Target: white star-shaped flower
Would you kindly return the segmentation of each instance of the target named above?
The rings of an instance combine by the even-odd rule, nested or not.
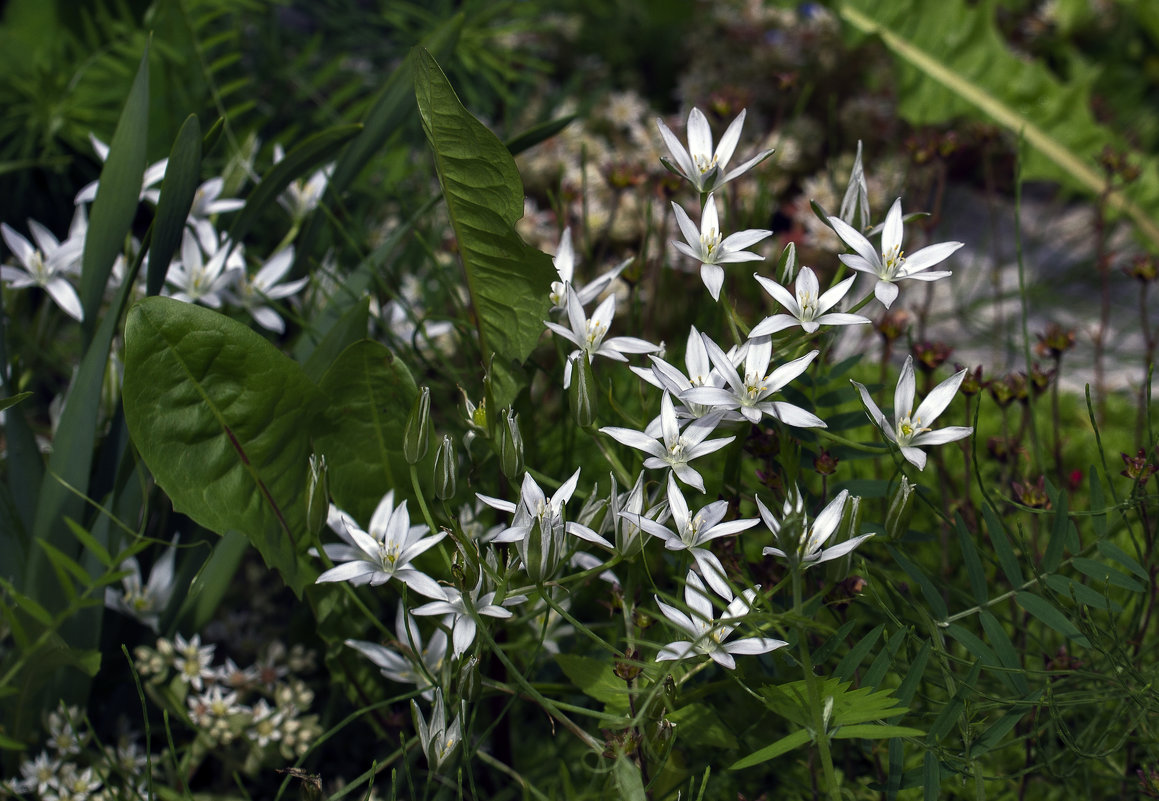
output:
[[[873,534],[860,535],[828,548],[823,547],[836,530],[842,519],[849,492],[844,490],[825,506],[810,526],[804,507],[804,500],[799,490],[793,488],[784,502],[781,521],[777,519],[757,496],[756,501],[761,518],[773,534],[779,547],[765,547],[762,551],[763,556],[777,556],[799,564],[803,569],[841,557],[855,549],[861,543]],[[791,518],[796,520],[793,526],[786,525]]]
[[[749,332],[750,339],[773,334],[799,324],[806,333],[815,333],[821,325],[840,325],[869,324],[870,320],[860,315],[828,312],[845,297],[857,277],[851,276],[822,294],[815,273],[808,267],[802,267],[795,282],[795,297],[783,287],[769,279],[756,275],[756,279],[762,286],[788,313],[773,315],[764,319]]]
[[[763,256],[744,250],[769,236],[773,232],[762,229],[749,229],[722,237],[714,196],[710,194],[705,204],[699,230],[684,209],[674,202],[672,206],[679,226],[686,242],[672,241],[673,246],[682,253],[701,262],[701,276],[714,301],[718,299],[725,275],[719,264],[763,260]]]
[[[742,111],[730,125],[714,151],[712,133],[705,115],[697,108],[693,108],[689,114],[687,125],[688,146],[687,150],[662,120],[658,119],[657,124],[661,135],[672,156],[673,161],[661,156],[661,161],[670,171],[689,180],[700,194],[710,192],[752,168],[773,153],[771,149],[762,152],[726,173],[725,168],[737,146],[747,110]]]
[[[582,307],[586,305],[597,298],[627,266],[632,260],[627,260],[583,286],[579,286],[574,283],[575,255],[570,228],[565,228],[558,245],[553,261],[559,280],[552,283],[549,297],[553,305],[552,311],[566,308],[566,286],[573,285]]]
[[[892,425],[872,399],[865,386],[855,381],[851,382],[858,390],[869,415],[888,440],[897,444],[906,460],[923,470],[926,462],[926,454],[918,447],[943,444],[965,438],[974,431],[970,426],[951,426],[935,431],[929,428],[954,398],[967,370],[963,369],[936,386],[914,412],[914,404],[916,387],[912,356],[908,356],[904,365],[895,390],[894,421]]]
[[[582,354],[591,362],[597,354],[617,361],[626,362],[628,358],[623,354],[640,354],[658,351],[658,346],[638,338],[625,336],[605,338],[615,313],[615,295],[609,295],[598,307],[590,318],[585,315],[578,295],[573,287],[566,285],[565,300],[570,328],[548,321],[544,322],[552,332],[563,337],[576,346],[569,356],[565,369],[563,385],[565,389],[570,386],[572,367],[571,359]]]
[[[875,286],[875,297],[888,309],[899,293],[894,282],[909,278],[922,281],[932,281],[952,275],[950,271],[937,271],[927,272],[928,268],[941,262],[964,244],[960,242],[947,242],[928,246],[907,257],[902,250],[903,226],[900,197],[888,211],[882,230],[881,253],[877,252],[869,241],[859,232],[838,217],[829,217],[828,221],[838,235],[856,254],[842,254],[839,259],[851,269],[877,276],[878,282]]]
[[[83,318],[83,309],[77,292],[65,277],[79,264],[83,249],[83,238],[70,237],[62,243],[44,226],[33,220],[29,220],[29,228],[37,244],[36,248],[27,239],[6,224],[0,223],[0,235],[21,266],[15,266],[7,264],[0,266],[0,281],[15,289],[37,286],[45,290],[57,305],[70,316],[81,322]]]

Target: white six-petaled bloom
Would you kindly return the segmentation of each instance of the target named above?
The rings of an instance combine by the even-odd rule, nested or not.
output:
[[[567,284],[565,291],[565,301],[570,329],[556,323],[544,321],[550,330],[574,344],[576,348],[569,356],[565,369],[563,385],[565,389],[570,386],[572,367],[571,359],[581,354],[586,356],[590,363],[597,354],[618,361],[627,362],[626,354],[638,354],[654,352],[660,349],[656,345],[634,337],[619,337],[605,338],[615,313],[615,295],[609,295],[598,307],[590,318],[586,317],[575,289]]]
[[[291,182],[278,198],[279,204],[283,206],[291,216],[293,223],[297,225],[312,211],[318,206],[327,187],[335,165],[332,163],[314,172],[305,182],[299,178]],[[280,144],[274,144],[273,163],[278,164],[285,156],[284,150]]]
[[[898,289],[894,282],[909,278],[922,281],[932,281],[952,275],[950,271],[926,271],[930,267],[943,261],[965,243],[947,242],[928,246],[907,257],[902,250],[903,226],[901,202],[899,197],[888,211],[882,230],[880,254],[863,235],[838,217],[829,217],[828,220],[837,234],[856,254],[842,254],[839,259],[852,269],[874,275],[879,279],[874,290],[877,299],[888,309],[897,296]]]
[[[57,305],[70,316],[81,322],[83,318],[82,304],[75,289],[64,276],[75,271],[81,260],[84,238],[71,236],[62,243],[44,226],[33,220],[29,220],[29,228],[37,244],[37,248],[27,239],[6,224],[0,224],[0,235],[19,263],[19,267],[7,264],[0,266],[0,281],[15,289],[37,286],[45,290]]]
[[[454,655],[458,659],[473,642],[477,633],[475,614],[498,618],[510,618],[514,614],[504,607],[525,602],[528,597],[521,595],[509,596],[503,600],[502,604],[494,604],[496,591],[480,594],[482,589],[482,576],[466,599],[460,591],[452,587],[442,587],[443,596],[441,600],[432,601],[414,609],[412,613],[419,616],[436,615],[444,615],[444,623],[450,628]]]
[[[762,229],[750,229],[731,234],[727,237],[722,236],[714,196],[710,193],[705,204],[699,230],[684,209],[673,201],[673,208],[677,222],[686,242],[672,241],[673,245],[682,253],[701,262],[701,276],[714,301],[718,300],[724,277],[724,271],[719,264],[763,260],[763,256],[744,250],[769,236],[773,232]]]
[[[818,281],[814,272],[808,267],[802,267],[795,281],[795,296],[774,281],[758,275],[754,276],[764,289],[788,312],[767,317],[755,326],[749,333],[750,338],[770,335],[799,324],[806,333],[815,333],[821,325],[840,325],[869,324],[870,320],[859,315],[833,312],[828,311],[843,299],[857,277],[851,276],[821,294]]]
[[[765,547],[762,551],[763,556],[778,556],[800,565],[802,569],[841,557],[855,549],[860,543],[873,535],[869,534],[856,536],[828,548],[823,547],[836,530],[842,519],[849,492],[845,489],[829,502],[810,525],[804,506],[804,500],[799,490],[793,489],[784,502],[780,521],[757,497],[756,501],[761,519],[773,534],[779,547]]]
[[[571,284],[583,307],[597,298],[630,263],[630,259],[598,277],[582,287],[574,284],[575,255],[570,227],[562,233],[553,262],[560,280],[552,282],[549,296],[553,305],[552,311],[566,308],[566,287]]]
[[[460,720],[462,715],[457,713],[451,723],[447,725],[442,688],[435,690],[435,699],[429,724],[425,719],[417,703],[413,699],[411,705],[415,724],[423,751],[431,768],[436,771],[447,762],[457,749],[462,738]]]
[[[434,686],[431,679],[440,676],[447,653],[447,635],[442,629],[437,629],[425,646],[415,619],[400,602],[397,613],[395,630],[398,641],[394,648],[367,641],[347,639],[345,644],[361,653],[378,667],[383,676],[399,683],[416,685],[427,700],[433,700]]]
[[[122,591],[106,586],[105,607],[134,618],[158,633],[160,615],[168,605],[174,589],[174,567],[178,537],[175,536],[170,547],[155,561],[146,584],[142,586],[141,569],[135,556],[122,562],[119,569],[131,571],[122,580]]]
[[[743,110],[729,126],[714,150],[712,133],[705,115],[695,106],[690,112],[687,123],[688,146],[687,150],[662,120],[657,120],[659,131],[674,161],[661,157],[662,163],[671,171],[689,180],[700,194],[712,191],[747,171],[772,154],[772,149],[766,150],[726,173],[725,168],[737,146],[747,110]]]
[[[245,309],[261,327],[279,334],[284,332],[285,324],[282,318],[267,302],[288,298],[302,289],[309,281],[308,277],[286,282],[281,281],[292,266],[295,250],[290,246],[274,254],[258,271],[252,279],[244,269],[234,273],[236,280],[233,286],[223,292],[223,297]]]
[[[167,158],[150,165],[145,171],[142,178],[142,186],[139,196],[139,200],[146,200],[155,205],[159,200],[160,191],[154,187],[164,179],[167,168],[168,160]],[[74,204],[78,205],[94,202],[99,186],[99,181],[94,181],[81,189],[74,198]],[[91,145],[101,162],[107,161],[110,146],[103,142],[90,132],[89,137]]]
[[[361,530],[348,515],[338,513],[337,518],[338,525],[332,525],[347,543],[323,545],[323,550],[333,561],[342,563],[322,573],[315,583],[342,581],[380,585],[395,578],[426,597],[442,599],[445,593],[435,580],[412,566],[410,562],[445,538],[445,531],[423,537],[428,528],[423,525],[411,526],[405,500],[395,508],[393,489],[383,497],[372,516],[368,531]]]
[[[693,558],[705,581],[720,595],[727,598],[731,593],[721,561],[705,545],[713,539],[734,534],[752,527],[759,522],[756,518],[721,522],[728,511],[728,501],[720,500],[707,504],[693,515],[673,476],[669,472],[667,492],[669,510],[675,530],[641,514],[621,511],[621,516],[646,532],[662,540],[666,549],[675,551],[686,550]]]
[[[904,365],[895,390],[893,426],[888,420],[870,396],[865,386],[855,381],[851,382],[857,389],[873,422],[880,428],[887,439],[898,445],[904,458],[921,470],[925,469],[926,455],[919,447],[943,444],[965,438],[974,431],[971,426],[950,426],[934,431],[929,426],[940,416],[955,396],[967,370],[963,369],[936,386],[914,412],[916,386],[912,356],[908,356]]]
[[[805,371],[820,351],[814,351],[768,372],[772,355],[771,339],[766,336],[748,340],[743,347],[745,375],[742,379],[731,359],[712,339],[702,335],[709,356],[716,369],[723,377],[727,387],[694,387],[680,394],[681,400],[710,406],[720,410],[736,410],[754,425],[765,413],[787,425],[803,428],[826,428],[826,423],[815,415],[791,403],[768,399]]]
[[[688,464],[692,460],[716,451],[733,441],[733,436],[710,440],[706,439],[721,420],[720,412],[713,412],[692,421],[681,431],[679,427],[674,407],[669,392],[664,392],[661,403],[661,440],[657,439],[643,432],[619,427],[603,427],[599,431],[626,445],[643,451],[649,456],[644,462],[644,467],[650,469],[670,468],[682,482],[705,492],[702,476]]]
[[[238,274],[246,268],[241,246],[232,248],[227,238],[218,243],[209,240],[209,249],[202,251],[207,245],[187,228],[183,233],[180,262],[172,263],[165,278],[175,289],[168,294],[175,299],[190,303],[199,303],[215,309],[221,308],[225,292]]]
[[[667,619],[691,638],[691,641],[676,641],[663,646],[657,656],[655,661],[680,660],[704,654],[726,669],[735,669],[734,654],[753,655],[765,653],[787,645],[785,641],[770,638],[754,637],[725,642],[737,625],[752,609],[760,585],[747,589],[734,599],[730,593],[723,596],[729,603],[722,617],[718,621],[713,618],[713,604],[698,576],[691,570],[686,577],[685,600],[691,614],[686,614],[656,598],[656,602]]]

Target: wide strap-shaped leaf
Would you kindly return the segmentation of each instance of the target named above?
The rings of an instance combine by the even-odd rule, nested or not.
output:
[[[550,257],[522,241],[513,226],[523,213],[523,186],[511,154],[498,138],[464,108],[434,58],[424,50],[417,55],[415,70],[415,90],[424,131],[431,146],[463,264],[467,285],[476,315],[481,346],[487,362],[494,353],[498,367],[524,362],[545,329],[543,322],[551,305],[547,295],[555,273]],[[513,394],[518,388],[506,383],[504,395]],[[500,407],[509,403],[512,397],[495,398]]]
[[[96,329],[100,304],[116,257],[123,249],[125,239],[137,210],[147,158],[149,83],[148,47],[147,46],[110,145],[108,156],[101,171],[97,193],[92,205],[84,246],[80,284],[80,295],[84,316],[84,329],[89,336]]]
[[[270,566],[278,568],[287,584],[298,593],[309,578],[298,562],[298,551],[305,546],[305,489],[311,430],[324,403],[323,396],[298,365],[250,328],[213,311],[171,299],[158,297],[144,299],[130,310],[126,323],[123,401],[130,434],[144,461],[177,510],[220,535],[235,529],[245,534]]]
[[[330,403],[324,429],[316,437],[316,447],[327,458],[329,487],[335,504],[362,522],[368,521],[382,496],[408,475],[407,463],[402,457],[403,429],[418,390],[409,370],[383,344],[363,339],[346,348],[326,372],[319,385]]]
[[[147,295],[158,295],[163,287],[168,266],[182,239],[186,221],[196,193],[200,173],[202,149],[202,135],[197,115],[190,115],[183,124],[171,149],[158,204],[151,246],[149,250],[146,283]]]

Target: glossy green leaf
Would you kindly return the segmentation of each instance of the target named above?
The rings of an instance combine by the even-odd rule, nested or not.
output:
[[[98,190],[90,211],[88,228],[85,238],[79,291],[84,315],[84,330],[90,334],[96,329],[101,303],[116,256],[123,251],[126,238],[138,207],[147,155],[149,107],[149,54],[147,45],[109,147],[108,156],[100,173]]]
[[[837,5],[840,16],[860,32],[877,35],[898,59],[899,111],[909,122],[920,125],[943,122],[965,115],[991,120],[1025,140],[1030,149],[1021,167],[1023,178],[1056,180],[1087,192],[1092,197],[1104,192],[1105,178],[1096,160],[1104,146],[1118,147],[1124,143],[1121,135],[1095,121],[1092,110],[1091,86],[1096,73],[1092,70],[1077,72],[1064,84],[1042,61],[1022,58],[1010,49],[995,24],[997,0],[976,3],[965,0],[947,0],[934,4],[916,4],[903,0],[843,0]],[[1159,226],[1152,212],[1159,202],[1159,171],[1154,160],[1144,160],[1141,178],[1125,190],[1110,191],[1105,198],[1108,207],[1125,213],[1155,243],[1159,243]]]
[[[523,186],[513,159],[500,141],[464,108],[431,54],[420,51],[415,65],[415,91],[426,137],[434,153],[435,162],[457,242],[476,319],[485,362],[495,353],[497,369],[524,361],[545,331],[543,322],[551,305],[547,295],[555,273],[550,257],[525,243],[513,228],[523,214]],[[500,397],[494,399],[500,409],[513,401],[512,384],[504,383]]]
[[[245,199],[245,205],[237,215],[229,231],[229,238],[235,245],[242,241],[252,227],[290,183],[333,159],[338,150],[361,131],[361,125],[346,125],[332,128],[310,136],[286,154],[285,158],[273,166]]]
[[[130,309],[125,328],[125,368],[123,400],[128,428],[139,453],[178,511],[220,535],[232,530],[242,531],[298,594],[310,576],[299,566],[298,551],[304,548],[304,496],[311,432],[317,415],[324,406],[323,396],[297,365],[249,327],[207,309],[166,298],[147,298]]]
[[[782,755],[811,741],[811,737],[808,731],[803,728],[791,733],[741,759],[729,766],[728,770],[739,770],[757,765]]]
[[[419,392],[408,369],[389,349],[377,342],[362,340],[346,348],[322,378],[320,388],[329,400],[329,408],[315,441],[318,451],[326,456],[329,470],[329,487],[334,503],[359,521],[367,521],[384,494],[409,476],[407,465],[401,458],[403,431],[410,408]]]
[[[1041,597],[1028,592],[1016,592],[1015,597],[1017,604],[1047,626],[1062,635],[1085,647],[1090,647],[1089,641],[1067,617],[1055,606]]]
[[[148,295],[156,295],[161,291],[170,262],[180,245],[188,216],[198,187],[201,166],[202,135],[197,115],[189,115],[180,129],[171,149],[153,224],[153,233],[149,250],[146,274],[146,291]]]
[[[988,594],[985,570],[980,558],[972,533],[968,530],[960,513],[955,517],[955,529],[958,536],[959,544],[971,589],[975,599],[980,606],[986,604],[989,598]]]

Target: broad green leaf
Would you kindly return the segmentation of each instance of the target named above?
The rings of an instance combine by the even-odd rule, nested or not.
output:
[[[1015,593],[1016,603],[1033,616],[1055,631],[1085,647],[1090,647],[1089,641],[1067,617],[1056,607],[1048,601],[1039,596],[1024,591]]]
[[[317,344],[311,343],[305,335],[299,339],[299,348],[295,352],[308,377],[316,383],[320,383],[326,373],[346,348],[361,340],[365,339],[369,330],[369,297],[365,297],[352,304],[346,312],[336,319]]]
[[[297,594],[309,578],[298,562],[298,550],[304,548],[304,493],[312,427],[325,402],[320,392],[296,364],[249,327],[207,309],[158,296],[141,301],[130,310],[125,327],[125,368],[123,400],[129,430],[142,458],[177,510],[220,535],[232,530],[242,531]]]
[[[189,586],[186,596],[177,615],[177,620],[187,622],[189,631],[200,631],[208,624],[234,580],[239,565],[249,544],[245,536],[236,531],[228,531],[221,537]]]
[[[610,661],[576,655],[558,654],[554,659],[570,680],[585,694],[614,708],[627,709],[629,692],[626,683],[615,675]]]
[[[332,128],[310,136],[286,154],[285,158],[273,166],[246,198],[245,205],[235,219],[229,231],[229,238],[235,245],[240,242],[265,211],[294,180],[321,166],[334,157],[338,150],[360,132],[361,125],[346,125]]]
[[[388,348],[376,342],[362,340],[346,348],[322,378],[320,388],[328,399],[329,407],[315,441],[318,451],[326,456],[329,469],[329,488],[335,504],[361,522],[368,521],[382,496],[403,481],[409,487],[407,463],[401,458],[403,429],[418,390],[408,369]]]
[[[434,59],[427,51],[418,54],[415,69],[415,90],[424,131],[434,154],[436,166],[455,234],[474,311],[485,362],[494,354],[496,372],[525,360],[540,339],[550,304],[547,293],[555,274],[550,257],[523,242],[513,227],[523,213],[523,186],[513,158],[497,137],[464,108]],[[512,384],[505,381],[494,408],[506,407],[513,399]]]
[[[811,737],[808,731],[803,728],[791,733],[741,759],[729,766],[728,770],[739,770],[757,765],[782,755],[811,741]]]
[[[1001,521],[988,504],[983,504],[983,514],[988,532],[999,564],[1011,585],[1016,588],[1021,587],[1025,581],[1017,558],[1008,538],[1004,527]]]
[[[153,233],[149,250],[146,274],[146,291],[148,295],[156,295],[162,290],[169,265],[181,242],[186,223],[198,186],[201,165],[202,135],[197,115],[190,115],[183,124],[171,148],[153,224]]]
[[[915,737],[925,735],[923,731],[909,727],[883,724],[858,724],[840,727],[830,735],[832,739],[860,739],[881,740],[896,737]]]
[[[943,122],[965,114],[991,120],[1024,139],[1031,148],[1021,168],[1024,177],[1053,179],[1096,196],[1105,191],[1105,177],[1097,165],[1097,156],[1105,146],[1123,146],[1123,137],[1094,120],[1090,93],[1094,72],[1074,76],[1064,84],[1042,62],[1021,58],[1008,48],[994,24],[996,0],[977,3],[956,0],[919,4],[903,0],[842,0],[837,7],[841,17],[861,33],[877,35],[898,59],[899,111],[909,122],[920,125]],[[1143,160],[1141,177],[1126,190],[1111,190],[1105,198],[1109,207],[1126,214],[1153,243],[1159,244],[1159,227],[1153,211],[1159,203],[1159,174],[1154,160]]]
[[[138,207],[147,155],[149,107],[149,53],[147,45],[109,147],[108,155],[100,174],[98,190],[90,211],[88,228],[85,238],[79,291],[84,315],[84,330],[89,336],[96,329],[101,303],[116,256],[123,251],[126,237]]]
[[[987,584],[985,571],[973,539],[973,534],[968,530],[960,513],[957,513],[955,521],[955,525],[963,558],[963,561],[974,598],[979,605],[984,605],[988,600]]]
[[[681,743],[693,748],[705,748],[732,749],[737,747],[737,740],[729,724],[722,720],[709,704],[693,703],[672,711],[667,715],[667,719],[677,727]]]

